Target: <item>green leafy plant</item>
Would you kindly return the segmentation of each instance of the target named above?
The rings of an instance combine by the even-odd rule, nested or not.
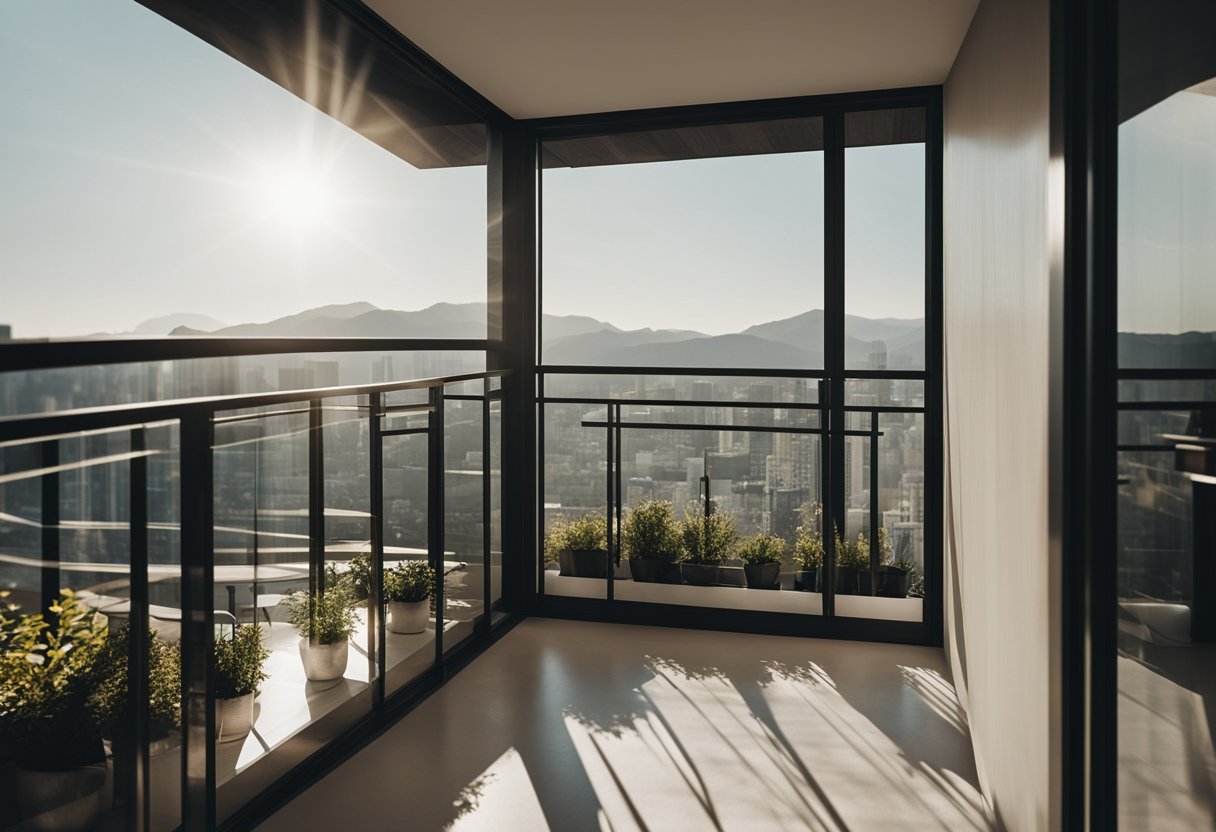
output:
[[[837,531],[834,539],[835,545],[836,562],[839,567],[862,569],[869,569],[869,544],[868,539],[863,532],[859,532],[855,540],[841,539]]]
[[[626,557],[673,562],[679,557],[682,542],[679,525],[675,518],[671,503],[660,500],[647,500],[640,503],[628,513],[622,525],[621,540],[623,553]]]
[[[822,566],[824,555],[824,544],[822,536],[818,531],[812,531],[801,525],[797,531],[794,547],[793,561],[800,570],[807,571],[817,570]]]
[[[558,553],[563,550],[584,551],[607,550],[607,521],[602,515],[585,515],[570,521],[565,521],[559,517],[554,523],[545,539],[546,560],[556,561]]]
[[[0,739],[0,745],[13,750],[20,765],[33,770],[64,771],[104,759],[96,711],[90,701],[99,680],[101,654],[106,648],[107,626],[68,589],[48,609],[58,619],[53,626],[42,613],[7,615],[16,609],[8,605],[0,618]]]
[[[430,599],[434,594],[436,583],[435,571],[427,562],[419,560],[408,560],[402,562],[384,574],[384,590],[383,597],[386,602],[418,602]]]
[[[897,560],[890,565],[906,572],[909,580],[908,597],[924,597],[925,593],[925,585],[923,576],[919,574],[919,570],[917,565],[914,561],[904,560]]]
[[[879,554],[879,565],[892,563],[893,548],[887,530],[885,526],[880,526],[877,533],[877,539]]]
[[[355,601],[361,602],[369,598],[372,585],[372,567],[370,553],[362,551],[352,556],[348,564],[347,570],[343,577],[350,589],[352,597]]]
[[[127,718],[128,698],[128,663],[131,650],[129,626],[123,625],[110,628],[105,645],[98,658],[98,680],[88,702],[98,722],[103,728],[116,726]],[[179,644],[166,642],[156,638],[155,630],[148,630],[146,661],[148,693],[148,715],[150,720],[167,727],[179,727],[181,712],[181,653]]]
[[[357,625],[357,619],[353,607],[356,603],[349,586],[339,580],[328,583],[328,588],[323,592],[299,591],[289,594],[284,601],[290,622],[304,638],[322,645],[330,645],[344,642],[352,636]]]
[[[779,537],[771,535],[758,534],[743,541],[738,548],[737,555],[746,564],[780,563],[786,549],[786,541]]]
[[[682,546],[682,561],[691,564],[719,564],[729,556],[737,540],[733,517],[719,512],[707,515],[699,502],[690,502],[686,511],[685,519],[681,525]]]
[[[261,685],[269,676],[263,669],[264,662],[270,655],[270,650],[265,647],[260,624],[251,623],[236,625],[233,635],[218,637],[215,642],[215,690],[217,698],[228,699],[258,693]]]

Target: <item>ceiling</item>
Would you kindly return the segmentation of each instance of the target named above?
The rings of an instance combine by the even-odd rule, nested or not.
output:
[[[945,81],[979,0],[612,0],[363,0],[377,14],[515,119],[936,84]]]

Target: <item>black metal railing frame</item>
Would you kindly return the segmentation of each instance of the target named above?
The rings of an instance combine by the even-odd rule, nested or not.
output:
[[[546,405],[603,405],[606,414],[603,420],[583,419],[581,426],[606,430],[606,472],[605,479],[607,539],[610,561],[618,564],[621,554],[619,536],[613,533],[621,528],[623,505],[621,448],[623,429],[701,430],[811,435],[820,436],[824,501],[821,527],[825,552],[824,570],[835,564],[835,535],[828,532],[844,525],[843,519],[833,513],[834,501],[826,498],[833,487],[828,464],[833,440],[844,442],[844,437],[867,437],[870,451],[868,540],[870,549],[871,594],[877,594],[877,573],[881,558],[879,538],[878,467],[879,417],[885,413],[926,413],[925,405],[832,405],[825,371],[814,370],[793,371],[773,369],[614,367],[606,366],[549,365],[538,368],[538,391],[535,401],[542,414]],[[706,376],[739,378],[762,377],[813,380],[819,381],[820,395],[818,402],[761,402],[734,400],[665,399],[581,396],[545,396],[544,388],[545,375],[637,375]],[[621,414],[622,407],[634,406],[685,408],[813,411],[819,414],[819,427],[752,425],[712,425],[689,422],[626,421]],[[845,380],[881,379],[922,381],[927,377],[924,371],[849,370]],[[823,617],[834,618],[835,582],[825,576]],[[544,506],[538,512],[537,530],[539,573],[543,575]],[[869,414],[869,430],[848,429],[845,420],[850,413]],[[538,419],[540,474],[543,480],[544,418]],[[615,601],[613,569],[608,569],[606,600]],[[543,595],[543,583],[536,588]]]
[[[150,829],[147,633],[149,628],[147,427],[175,423],[179,424],[182,693],[182,826],[187,829],[212,829],[217,825],[214,684],[214,483],[213,458],[216,424],[235,418],[265,418],[282,415],[283,410],[221,418],[218,413],[305,402],[309,419],[309,588],[322,589],[325,550],[324,529],[323,402],[335,398],[358,397],[364,400],[354,407],[367,411],[369,435],[370,542],[373,577],[368,607],[368,653],[373,715],[385,705],[386,652],[382,584],[384,556],[383,513],[383,437],[411,434],[428,436],[428,561],[443,576],[444,536],[444,400],[482,401],[483,549],[483,617],[478,626],[487,631],[492,617],[491,578],[491,402],[505,408],[507,369],[451,376],[336,387],[155,402],[0,418],[0,446],[39,443],[42,449],[42,540],[41,599],[44,612],[61,590],[59,523],[59,441],[88,432],[130,431],[130,629],[128,747],[136,749],[125,802],[128,829]],[[435,667],[442,671],[445,656],[443,578],[436,582]],[[383,417],[405,411],[427,415],[426,428],[386,429]],[[387,406],[386,395],[412,390],[427,390],[425,403]],[[481,394],[444,393],[449,385],[482,380]]]

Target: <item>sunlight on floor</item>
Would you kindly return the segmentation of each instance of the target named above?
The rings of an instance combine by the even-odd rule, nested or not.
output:
[[[548,832],[549,827],[522,758],[516,748],[511,748],[501,756],[477,778],[465,788],[453,803],[457,813],[456,819],[444,828],[449,832],[514,832]]]
[[[637,689],[648,706],[629,721],[604,725],[571,709],[564,721],[601,806],[604,830],[805,828],[835,830],[879,828],[897,815],[909,829],[986,830],[993,826],[980,793],[954,772],[909,763],[895,743],[840,696],[827,672],[813,663],[795,669],[769,663],[770,681],[749,698],[713,669],[688,670],[674,662],[652,658],[649,666],[655,677]],[[940,707],[950,713],[944,700],[952,691],[935,671],[904,667],[943,700]]]

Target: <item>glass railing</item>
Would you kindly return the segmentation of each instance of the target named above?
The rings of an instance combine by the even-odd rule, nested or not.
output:
[[[0,627],[0,750],[8,760],[0,793],[0,828],[146,829],[207,828],[223,822],[305,760],[442,674],[444,657],[471,638],[488,636],[502,588],[501,475],[502,371],[457,376],[63,411],[0,419],[0,583],[7,609]]]
[[[826,401],[827,381],[821,376],[774,371],[770,376],[735,376],[726,371],[579,373],[575,367],[544,375],[539,398],[543,461],[539,589],[546,598],[691,607],[923,624],[925,620],[925,386],[923,377],[878,374],[845,380],[843,403],[834,408]],[[833,474],[833,447],[839,442],[844,464]]]

